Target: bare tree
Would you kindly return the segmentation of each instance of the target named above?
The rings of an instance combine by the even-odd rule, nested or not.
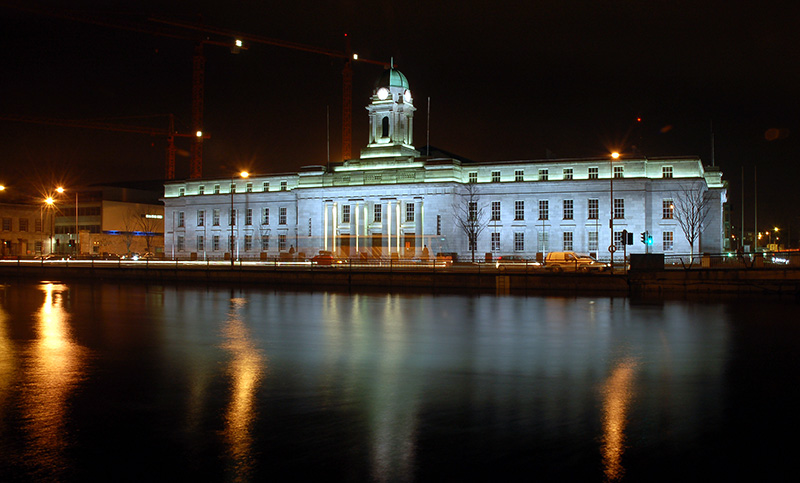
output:
[[[452,207],[457,226],[460,227],[467,238],[472,257],[472,262],[475,262],[475,253],[479,236],[488,224],[488,219],[485,212],[484,207],[479,205],[479,191],[476,184],[471,183],[463,186],[462,192],[458,195],[459,197]]]
[[[146,252],[152,252],[152,240],[159,234],[159,230],[163,225],[163,216],[156,207],[147,207],[142,209],[138,218],[138,231],[140,231],[145,240]]]
[[[696,183],[691,185],[682,185],[679,192],[675,193],[673,204],[675,218],[681,227],[686,239],[690,246],[690,256],[692,260],[694,256],[694,244],[700,235],[703,227],[704,222],[708,215],[709,211],[709,203],[706,193],[701,183]]]
[[[131,246],[133,241],[134,233],[138,228],[140,215],[139,211],[133,207],[129,207],[125,212],[122,221],[124,230],[122,235],[126,246],[126,255],[131,254]]]

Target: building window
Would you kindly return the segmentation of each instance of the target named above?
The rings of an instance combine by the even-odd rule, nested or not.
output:
[[[183,235],[178,235],[177,238],[177,251],[181,252],[185,250],[185,239]]]
[[[252,211],[254,211],[250,208],[247,208],[246,210],[245,225],[252,225]]]
[[[573,232],[564,232],[563,235],[563,250],[566,251],[572,251],[573,249]]]
[[[214,194],[220,194],[220,186],[219,184],[215,184],[214,187]]]
[[[212,250],[215,251],[219,251],[220,249],[220,236],[218,235],[213,235],[212,240]]]
[[[548,173],[549,173],[548,169],[544,168],[545,169],[540,169],[538,170],[539,176],[538,174],[539,181],[547,181],[549,176]]]
[[[566,180],[572,180],[573,178],[573,168],[564,168],[563,171],[563,179]]]
[[[244,251],[248,251],[252,250],[252,235],[246,234],[244,238]]]
[[[269,182],[263,182],[262,189],[262,191],[266,192],[270,191],[269,190],[270,185]]]
[[[515,170],[515,181],[520,182],[524,181],[524,171],[522,170]]]
[[[284,226],[287,222],[287,209],[284,207],[280,207],[279,210],[279,224]]]
[[[614,199],[614,219],[624,219],[625,217],[624,203],[624,199]]]
[[[280,191],[286,191],[288,186],[287,183],[287,181],[281,181],[280,186]]]
[[[342,205],[342,223],[350,223],[350,205]]]
[[[539,200],[539,215],[538,219],[541,220],[548,220],[549,218],[549,201],[547,200]]]
[[[613,174],[615,179],[622,179],[624,176],[624,167],[622,166],[614,166],[613,169]]]
[[[261,224],[264,225],[269,225],[269,208],[264,207],[266,208],[262,208],[262,217]]]
[[[437,235],[441,235],[442,233],[441,227],[442,225],[441,221],[442,221],[441,215],[437,215],[436,222],[436,233]]]
[[[29,229],[29,219],[25,218],[20,218],[19,221],[19,231],[22,232],[27,232]]]
[[[414,203],[407,203],[406,206],[406,212],[405,221],[408,222],[413,222],[415,219],[415,207]]]
[[[203,235],[197,235],[196,239],[197,241],[197,250],[199,251],[203,251],[205,250],[204,237]]]
[[[204,193],[204,186],[202,185],[201,184],[198,188],[198,193],[199,195],[203,195]]]
[[[473,201],[472,201],[468,203],[468,217],[469,221],[477,221],[478,217],[478,211],[477,202]]]
[[[184,227],[185,225],[185,219],[184,212],[180,211],[182,212],[178,212],[178,227]]]
[[[279,251],[285,251],[286,249],[286,245],[287,235],[285,234],[280,234],[278,235],[279,241]]]
[[[492,171],[491,175],[492,179],[492,182],[500,182],[501,178],[501,174],[500,171]]]
[[[373,222],[378,223],[382,221],[382,205],[379,203],[377,203],[373,205]]]
[[[614,244],[617,250],[622,250],[624,247],[625,241],[623,238],[623,233],[620,231],[615,231],[614,234]]]
[[[599,174],[598,167],[589,167],[588,170],[588,178],[591,179],[597,179],[599,178]]]
[[[500,251],[500,234],[496,232],[492,232],[494,233],[491,233],[491,249],[493,252]]]
[[[663,166],[662,169],[662,178],[666,179],[670,179],[673,178],[673,167],[671,166]]]
[[[572,220],[573,218],[574,213],[573,206],[573,200],[563,200],[563,219],[566,220]]]
[[[266,234],[261,236],[261,250],[265,252],[269,251],[269,235],[266,235]]]
[[[599,217],[599,199],[588,199],[588,219],[592,219],[597,220]]]
[[[595,232],[588,232],[588,250],[591,251],[595,251],[595,253],[598,249],[598,232],[594,231]]]
[[[471,251],[477,250],[477,237],[470,236],[468,249]]]
[[[541,253],[542,252],[546,252],[549,244],[549,233],[545,231],[539,231],[537,238]]]
[[[249,193],[253,192],[253,184],[252,182],[248,182],[246,185],[246,192]]]
[[[230,189],[229,193],[236,193],[236,184],[231,182]]]
[[[471,183],[477,183],[478,181],[478,173],[476,172],[472,172],[468,173],[468,182]]]
[[[514,250],[517,251],[524,251],[525,247],[524,246],[524,233],[522,232],[515,232],[514,235]]]
[[[179,187],[179,196],[181,196],[181,197],[185,196],[185,188],[181,187],[180,189]]]
[[[515,202],[515,220],[518,221],[524,220],[524,201],[522,200],[518,200],[516,201]]]
[[[228,236],[228,251],[231,252],[233,251],[235,244],[235,239],[233,235],[229,235],[231,236]]]
[[[674,219],[674,204],[672,199],[664,199],[662,202],[662,219]]]
[[[213,226],[219,226],[220,224],[220,210],[218,209],[214,209],[212,215],[212,222]]]
[[[205,211],[203,210],[198,210],[197,213],[197,227],[204,226],[205,215]]]
[[[663,232],[662,235],[663,251],[672,251],[673,249],[673,232]]]
[[[36,219],[35,222],[35,231],[37,232],[41,232],[42,230],[42,220],[40,219]]]
[[[501,218],[501,202],[499,201],[493,201],[491,205],[491,221],[499,221]]]
[[[235,207],[234,209],[229,209],[229,225],[231,226],[235,226],[236,224],[236,217],[237,215]]]

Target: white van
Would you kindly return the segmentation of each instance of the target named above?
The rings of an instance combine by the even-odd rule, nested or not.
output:
[[[587,254],[581,254],[573,252],[552,252],[547,254],[544,267],[554,272],[569,271],[587,272],[592,271],[603,271],[608,269],[610,265],[598,261],[594,258]]]

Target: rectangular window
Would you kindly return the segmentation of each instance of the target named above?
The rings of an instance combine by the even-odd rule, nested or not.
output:
[[[499,221],[501,218],[501,202],[499,201],[493,201],[491,205],[491,221]]]
[[[519,221],[524,220],[524,201],[520,200],[516,200],[518,201],[515,201],[515,220]]]
[[[382,221],[382,205],[379,203],[375,203],[373,206],[373,222],[378,223]]]
[[[468,217],[469,221],[477,221],[478,217],[478,211],[477,202],[471,201],[468,205]]]
[[[599,217],[599,199],[588,199],[588,219],[592,219],[597,220]]]
[[[220,210],[218,209],[214,209],[212,215],[213,216],[212,221],[213,226],[219,226],[220,224]]]
[[[35,252],[38,253],[42,253],[43,242],[37,240],[34,245],[35,247]]]
[[[280,251],[285,251],[286,249],[287,234],[280,234],[278,235],[279,241],[279,247],[278,247]]]
[[[253,192],[253,184],[252,182],[248,182],[246,185],[246,192],[249,193]]]
[[[515,180],[516,182],[520,182],[524,181],[524,171],[522,170],[515,170]]]
[[[287,222],[287,209],[284,207],[280,207],[279,210],[279,224],[284,226]]]
[[[441,235],[442,233],[441,226],[442,228],[442,220],[441,215],[437,215],[436,222],[436,233],[437,235]]]
[[[185,219],[184,212],[180,211],[182,212],[178,212],[178,221],[177,226],[180,227],[184,227],[185,225]]]
[[[663,246],[663,250],[664,252],[673,250],[673,232],[663,232],[662,234]]]
[[[197,227],[204,226],[205,215],[205,211],[203,210],[198,210],[197,213]]]
[[[203,195],[204,193],[204,189],[205,189],[203,185],[200,185],[198,188],[198,193],[199,195]]]
[[[269,208],[265,207],[266,208],[262,208],[262,217],[261,224],[264,225],[269,225]]]
[[[524,243],[524,233],[522,232],[515,232],[514,235],[514,250],[517,251],[523,251],[525,250]]]
[[[539,251],[546,252],[549,245],[549,232],[543,231],[539,231],[538,234],[537,239],[539,246]]]
[[[573,249],[573,232],[564,232],[563,235],[563,250],[566,251],[572,251]]]
[[[541,220],[548,220],[549,218],[549,200],[539,200],[539,215],[538,219]]]
[[[269,235],[265,234],[261,236],[261,250],[266,253],[269,249]]]
[[[246,210],[245,225],[252,225],[252,211],[254,211],[250,208],[247,208]]]
[[[491,249],[494,253],[495,252],[500,250],[500,234],[495,232],[494,232],[492,233],[491,234]]]
[[[573,168],[564,168],[563,171],[563,179],[566,180],[572,180],[573,178]]]
[[[408,222],[413,222],[415,218],[415,207],[414,203],[407,203],[406,206],[406,212],[405,221]]]
[[[350,223],[350,205],[342,205],[342,215],[341,220],[342,218],[342,223]]]
[[[29,229],[29,219],[25,218],[20,218],[19,221],[19,231],[22,232],[27,232]]]
[[[219,184],[215,184],[214,187],[214,194],[220,194],[220,186]]]
[[[573,206],[573,200],[563,200],[563,219],[566,220],[572,220],[573,218],[574,213]]]
[[[501,178],[501,172],[499,171],[492,171],[491,175],[492,177],[492,182],[500,182]]]
[[[549,170],[545,168],[546,169],[539,169],[538,171],[539,175],[538,177],[540,181],[547,181],[549,176]]]
[[[236,193],[236,184],[231,182],[230,189],[229,193]]]
[[[197,251],[203,251],[205,250],[204,235],[197,235],[196,239],[197,241]]]
[[[181,252],[185,250],[185,240],[183,235],[178,235],[177,238],[177,251]]]
[[[614,219],[624,219],[625,217],[624,203],[624,199],[614,199]]]
[[[596,252],[598,249],[598,232],[588,232],[588,250]]]
[[[662,178],[666,179],[670,179],[673,178],[673,167],[671,166],[663,166],[662,169]]]
[[[625,244],[625,240],[623,238],[623,233],[620,231],[615,231],[614,234],[614,244],[617,250],[623,250]]]
[[[41,232],[42,230],[42,220],[40,219],[36,219],[35,222],[35,231],[37,232]]]
[[[235,208],[229,210],[229,226],[234,226],[236,225],[236,221],[237,213]]]
[[[248,251],[252,250],[252,235],[246,234],[244,238],[244,251]]]
[[[213,235],[212,240],[212,247],[213,251],[219,251],[220,249],[220,236],[218,235]]]
[[[588,170],[588,178],[591,179],[597,179],[599,178],[599,174],[598,167],[589,167]]]
[[[185,196],[185,188],[181,187],[180,189],[179,187],[179,196]]]
[[[624,176],[624,167],[622,166],[614,166],[613,171],[615,180],[616,179],[622,179]]]
[[[674,219],[674,205],[672,199],[664,199],[662,202],[662,219]]]
[[[281,181],[280,186],[280,191],[286,191],[288,186],[287,183],[287,181]]]
[[[470,236],[469,243],[469,248],[467,248],[471,251],[477,250],[477,241],[476,237]]]
[[[478,181],[478,173],[476,172],[472,172],[468,173],[468,182],[471,183],[477,183]]]
[[[266,192],[270,191],[269,190],[270,185],[269,182],[263,182],[262,189],[262,191]]]

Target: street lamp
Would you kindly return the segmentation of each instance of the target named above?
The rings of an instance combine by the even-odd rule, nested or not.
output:
[[[231,200],[229,216],[230,232],[230,251],[231,267],[234,268],[234,252],[235,246],[234,225],[235,221],[234,208],[235,177],[231,177],[231,181],[229,190],[231,196]],[[248,178],[250,174],[246,171],[241,171],[239,174],[240,178]]]
[[[49,236],[50,244],[50,248],[49,253],[53,254],[53,241],[54,221],[54,215],[55,214],[51,213],[51,220],[53,223],[53,227]],[[55,201],[52,196],[48,196],[48,197],[44,199],[44,203],[47,208],[50,209],[54,208]],[[39,217],[42,218],[41,212]],[[43,220],[42,223],[43,225]]]
[[[79,230],[78,209],[78,193],[79,192],[75,191],[75,243],[73,249],[75,256],[80,254],[79,248],[80,242]],[[66,190],[60,186],[55,189],[59,194],[63,194]]]
[[[610,217],[609,221],[610,235],[610,244],[608,249],[610,253],[611,263],[611,273],[614,273],[614,254],[616,247],[614,237],[614,230],[613,226],[614,214],[613,182],[614,177],[613,166],[613,161],[619,158],[620,154],[617,152],[612,152],[609,164],[610,168]]]

